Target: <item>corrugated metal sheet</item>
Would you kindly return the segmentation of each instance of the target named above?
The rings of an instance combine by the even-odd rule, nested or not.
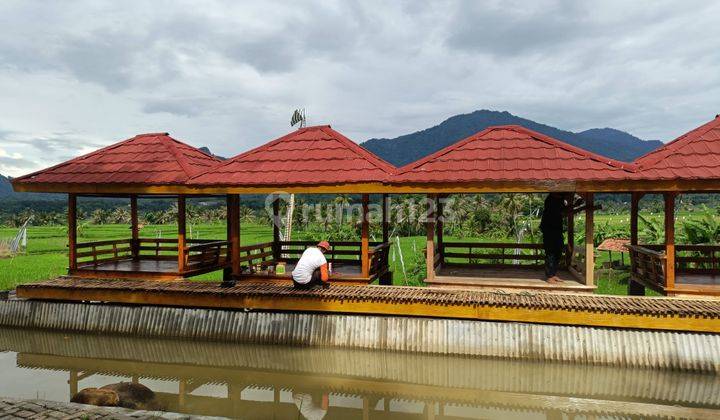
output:
[[[167,337],[251,343],[320,346],[479,356],[545,361],[560,361],[635,367],[648,367],[720,373],[720,334],[704,334],[625,330],[513,323],[403,317],[252,312],[141,306],[57,303],[34,301],[0,301],[0,325],[8,326],[148,337]]]
[[[262,185],[323,185],[341,183],[380,182],[386,181],[396,168],[358,145],[329,126],[317,126],[302,128],[259,147],[232,158],[220,165],[190,180],[189,185],[257,186]]]
[[[46,169],[15,179],[13,183],[56,183],[87,184],[110,183],[160,185],[171,184],[183,184],[190,178],[218,164],[220,160],[197,149],[172,138],[166,133],[152,133],[140,135]]]

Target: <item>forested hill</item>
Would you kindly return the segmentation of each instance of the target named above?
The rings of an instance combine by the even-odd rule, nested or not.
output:
[[[610,128],[592,129],[576,133],[570,132],[513,115],[507,112],[480,110],[468,114],[456,115],[433,127],[410,134],[391,139],[370,139],[361,145],[389,162],[399,166],[412,162],[469,136],[490,126],[499,125],[520,125],[596,153],[622,161],[630,161],[662,145],[658,140],[645,141],[622,131]]]
[[[0,174],[0,198],[6,197],[12,194],[13,192],[12,186],[8,178]]]

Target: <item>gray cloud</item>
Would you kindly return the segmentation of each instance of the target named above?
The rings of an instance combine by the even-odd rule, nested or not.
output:
[[[645,138],[670,139],[720,113],[720,55],[716,53],[720,30],[716,22],[720,5],[712,1],[655,1],[651,2],[555,0],[539,1],[399,1],[328,2],[319,0],[298,4],[280,1],[130,2],[69,2],[0,2],[0,113],[3,117],[0,148],[44,165],[126,138],[138,132],[168,131],[191,143],[231,156],[287,132],[290,112],[299,105],[307,108],[311,124],[330,123],[359,142],[369,137],[390,137],[429,127],[452,115],[482,108],[503,110],[570,130],[612,126]]]

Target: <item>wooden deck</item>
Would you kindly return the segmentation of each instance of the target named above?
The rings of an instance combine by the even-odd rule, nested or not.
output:
[[[92,264],[89,263],[78,265],[77,269],[69,270],[70,275],[89,278],[116,278],[139,279],[152,279],[162,281],[174,281],[189,277],[223,269],[227,264],[224,262],[218,265],[206,267],[199,269],[187,269],[181,273],[178,268],[178,261],[175,259],[151,259],[147,258],[135,259],[129,258],[110,261],[105,261]]]
[[[452,287],[494,289],[521,289],[553,292],[551,291],[585,293],[592,292],[596,287],[582,284],[573,274],[566,270],[559,270],[558,275],[563,282],[558,284],[551,284],[545,281],[544,270],[532,267],[504,268],[500,269],[492,268],[475,268],[467,267],[443,266],[438,269],[435,278],[425,282],[431,287]]]
[[[168,282],[92,279],[64,277],[45,282],[18,286],[17,293],[18,298],[84,302],[90,301],[110,303],[275,311],[288,311],[410,316],[524,322],[533,323],[708,332],[720,332],[720,302],[704,300],[608,296],[581,294],[524,292],[520,293],[389,286],[353,287],[338,285],[325,289],[297,290],[288,284],[257,281],[240,282],[232,287],[223,287],[219,283],[203,282]]]

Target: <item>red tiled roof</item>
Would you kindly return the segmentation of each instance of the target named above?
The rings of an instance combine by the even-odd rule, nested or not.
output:
[[[324,185],[347,183],[380,182],[386,181],[396,168],[368,151],[328,126],[315,126],[302,128],[254,149],[227,160],[218,166],[192,179],[189,185],[245,186]]]
[[[720,115],[713,120],[679,137],[673,141],[635,160],[638,169],[639,176],[645,179],[720,179]]]
[[[135,184],[154,185],[183,184],[191,177],[205,171],[218,164],[220,160],[197,149],[174,139],[166,133],[152,133],[140,135],[57,165],[13,180],[13,184],[55,183],[68,184]]]
[[[511,125],[490,127],[443,149],[425,158],[400,168],[393,181],[426,183],[441,182],[514,181],[548,181],[617,180],[632,177],[632,165],[607,158],[572,146],[555,139],[520,126]]]

